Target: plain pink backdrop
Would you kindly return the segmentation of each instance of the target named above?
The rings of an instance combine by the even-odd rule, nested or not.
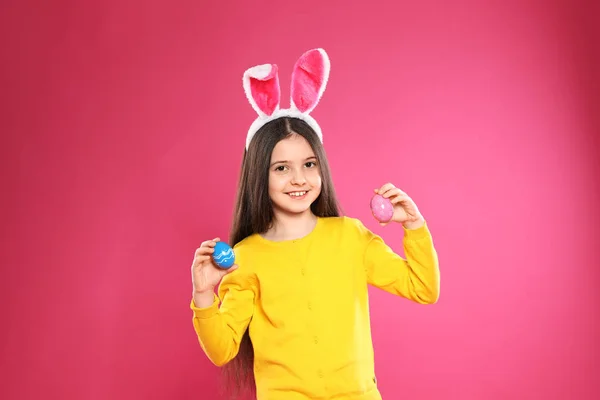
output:
[[[346,213],[362,220],[401,253],[402,233],[399,226],[378,227],[367,209],[372,190],[388,180],[410,193],[428,220],[441,259],[441,299],[435,306],[420,306],[373,289],[371,305],[377,376],[384,399],[591,399],[600,397],[598,260],[600,161],[598,2],[540,1],[402,1],[206,2],[108,1],[100,2],[11,0],[0,5],[2,49],[1,100],[2,221],[0,399],[217,399],[219,372],[202,353],[192,328],[190,265],[195,248],[206,238],[227,237],[246,131],[255,116],[242,91],[242,72],[251,65],[272,62],[279,64],[284,106],[288,104],[291,67],[302,51],[323,46],[332,59],[332,74],[326,93],[313,115],[321,122],[336,187]]]

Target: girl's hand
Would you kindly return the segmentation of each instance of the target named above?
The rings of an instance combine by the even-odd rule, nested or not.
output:
[[[425,222],[415,203],[407,194],[390,183],[386,183],[378,189],[374,189],[375,193],[380,195],[385,198],[389,198],[393,205],[394,209],[394,213],[391,220],[402,224],[407,229],[416,229],[424,225]],[[379,223],[384,226],[388,223]]]
[[[212,256],[216,244],[220,239],[216,237],[215,239],[203,242],[199,248],[195,252],[191,269],[194,294],[211,292],[212,293],[215,287],[225,275],[232,272],[238,268],[238,265],[234,264],[230,268],[226,269],[219,268],[214,262]]]

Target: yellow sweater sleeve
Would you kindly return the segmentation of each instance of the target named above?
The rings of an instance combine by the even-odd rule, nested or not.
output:
[[[438,301],[440,288],[440,276],[438,258],[428,226],[426,224],[419,228],[412,230],[404,229],[405,234],[403,242],[406,259],[399,256],[384,242],[380,236],[376,235],[365,228],[368,241],[365,250],[364,260],[368,283],[388,292],[422,304],[432,304]]]
[[[193,325],[199,341],[200,345],[208,357],[216,366],[223,366],[237,355],[242,337],[248,327],[253,314],[256,293],[255,286],[250,278],[244,274],[241,267],[224,277],[219,285],[218,297],[215,293],[213,304],[205,309],[196,307],[192,298],[190,306],[193,312]]]

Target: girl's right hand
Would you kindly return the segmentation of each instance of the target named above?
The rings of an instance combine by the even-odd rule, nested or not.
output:
[[[215,287],[225,275],[232,272],[239,267],[235,264],[226,269],[220,268],[217,266],[212,257],[216,243],[221,239],[216,238],[215,239],[203,242],[199,248],[195,252],[194,258],[191,269],[192,269],[192,278],[194,293],[197,294],[204,294],[208,292],[212,293]]]

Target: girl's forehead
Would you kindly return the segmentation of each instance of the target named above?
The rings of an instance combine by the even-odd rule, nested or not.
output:
[[[274,148],[270,159],[278,159],[282,158],[286,160],[300,159],[303,160],[309,157],[314,157],[315,155],[310,145],[306,139],[299,135],[294,135],[278,142]]]

